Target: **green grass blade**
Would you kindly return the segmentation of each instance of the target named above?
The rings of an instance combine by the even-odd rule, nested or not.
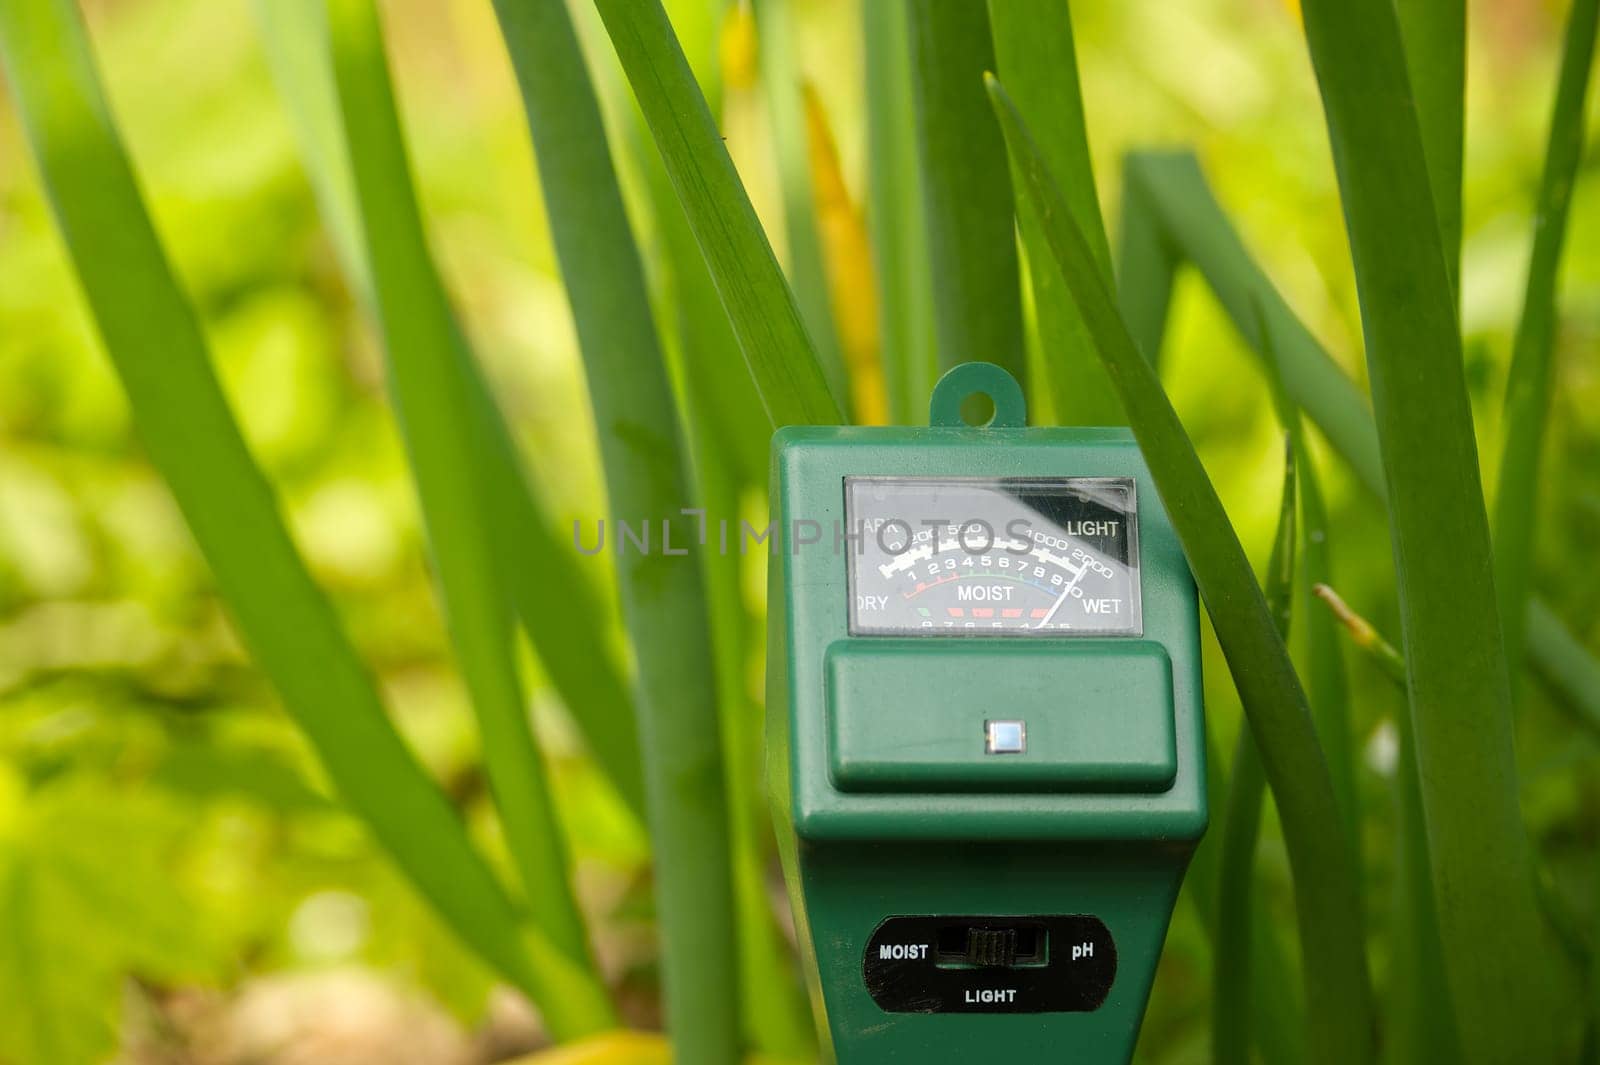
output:
[[[899,424],[920,424],[926,421],[927,400],[936,377],[937,357],[933,326],[932,280],[927,250],[922,184],[913,125],[904,120],[913,111],[908,9],[903,3],[862,3],[865,59],[868,154],[868,221],[873,245],[880,305],[880,346],[885,366],[892,422]]]
[[[741,588],[740,555],[719,549],[707,553],[705,568],[706,596],[715,656],[715,675],[724,749],[733,854],[742,1007],[747,1040],[759,1053],[784,1061],[810,1060],[816,1056],[815,1032],[793,954],[784,943],[774,915],[765,877],[771,836],[762,773],[763,745],[760,711],[752,705],[748,692],[747,658],[750,623]],[[704,389],[687,374],[682,351],[674,359],[691,446],[697,501],[709,520],[721,521],[739,512],[737,486],[713,426],[697,396]],[[708,526],[709,541],[720,545],[723,536],[720,525]]]
[[[1390,936],[1393,951],[1389,991],[1393,1001],[1387,1047],[1392,1065],[1431,1060],[1454,1062],[1465,1060],[1450,995],[1431,877],[1432,866],[1414,736],[1405,712],[1396,715],[1400,740],[1394,781],[1396,841],[1395,909]]]
[[[1209,189],[1194,157],[1188,153],[1141,153],[1127,158],[1123,204],[1149,207],[1153,225],[1174,252],[1199,270],[1238,329],[1259,356],[1267,353],[1259,322],[1267,322],[1285,388],[1356,475],[1361,484],[1381,500],[1386,491],[1373,416],[1365,398],[1290,309],[1246,249]],[[1548,607],[1536,599],[1529,604],[1528,650],[1532,665],[1569,710],[1585,721],[1600,721],[1600,664],[1571,634]],[[1131,274],[1124,277],[1124,306],[1145,312],[1129,327],[1149,353],[1158,349],[1168,294],[1133,294]],[[1170,283],[1172,274],[1154,270],[1141,275],[1153,283]]]
[[[1068,0],[990,0],[989,11],[998,71],[1022,110],[1033,117],[1040,147],[1052,172],[1060,176],[1077,224],[1085,235],[1106,278],[1112,278],[1111,254],[1100,209],[1089,146]],[[1026,258],[1044,368],[1056,418],[1064,424],[1119,425],[1124,421],[1119,403],[1064,282],[1054,266],[1040,225],[1026,196],[1017,196],[1016,210]]]
[[[1357,876],[1364,881],[1362,854],[1359,796],[1356,780],[1357,751],[1350,715],[1350,693],[1336,622],[1326,611],[1306,610],[1304,616],[1306,684],[1320,740],[1329,766]],[[1299,592],[1308,606],[1316,584],[1331,584],[1330,522],[1317,471],[1300,426],[1300,416],[1297,408],[1294,417],[1300,504],[1302,566]]]
[[[1260,757],[1247,727],[1240,730],[1233,761],[1232,778],[1224,809],[1221,853],[1219,861],[1218,916],[1212,967],[1212,1061],[1218,1065],[1249,1065],[1252,1040],[1253,1003],[1259,978],[1252,970],[1256,909],[1252,884],[1266,782]]]
[[[1266,783],[1262,763],[1249,729],[1242,728],[1238,737],[1232,783],[1224,813],[1218,877],[1219,915],[1213,966],[1213,1006],[1212,1059],[1215,1065],[1250,1065],[1252,1003],[1256,995],[1254,983],[1258,977],[1251,971],[1253,926],[1255,914],[1253,880]],[[1285,471],[1279,520],[1265,582],[1264,595],[1282,638],[1288,639],[1294,601],[1297,533],[1296,453],[1291,434],[1285,442]]]
[[[247,449],[218,384],[198,318],[168,264],[105,103],[76,4],[70,0],[21,0],[0,6],[0,52],[69,251],[103,340],[123,382],[142,440],[166,480],[218,582],[244,640],[316,750],[336,789],[450,927],[501,974],[553,1012],[577,1014],[583,1006],[558,955],[546,949],[537,961],[503,888],[471,845],[455,812],[392,727],[370,678],[290,540],[271,489]]]
[[[1553,973],[1534,887],[1532,848],[1520,815],[1504,646],[1492,581],[1474,578],[1491,572],[1492,558],[1452,285],[1437,224],[1422,133],[1408,80],[1398,18],[1391,0],[1306,0],[1303,10],[1307,38],[1327,114],[1360,296],[1396,564],[1412,719],[1444,956],[1465,1050],[1473,1061],[1548,1060],[1555,1046]]]
[[[555,526],[527,479],[510,432],[474,358],[464,362],[489,431],[480,461],[489,488],[487,500],[498,556],[496,561],[519,619],[550,680],[581,731],[596,762],[635,816],[644,817],[642,764],[631,692],[614,641],[594,636],[615,631],[616,618],[572,559],[570,548],[552,532]],[[348,280],[372,313],[376,307],[334,81],[323,0],[256,0],[255,5],[275,82],[286,103],[320,208]],[[548,560],[538,568],[523,564],[528,557]],[[548,609],[549,603],[563,603],[561,612]]]
[[[1409,717],[1403,711],[1395,715],[1399,747],[1394,779],[1395,866],[1389,938],[1391,951],[1388,993],[1391,999],[1385,1043],[1386,1058],[1396,1065],[1433,1060],[1455,1062],[1463,1059],[1448,990],[1431,881],[1431,867],[1415,749]],[[1402,696],[1407,690],[1407,670],[1402,656],[1369,621],[1350,608],[1328,584],[1316,584],[1315,593],[1329,609],[1313,612],[1341,624],[1352,640]]]
[[[716,661],[718,700],[726,762],[740,951],[741,999],[746,1034],[753,1047],[776,1058],[806,1057],[815,1042],[807,1003],[795,976],[794,962],[777,929],[765,882],[766,855],[770,841],[759,774],[752,780],[740,752],[759,739],[745,694],[745,645],[749,627],[739,582],[738,556],[714,553],[706,559],[707,602]],[[734,447],[724,442],[728,423],[705,412],[716,409],[712,394],[731,379],[747,383],[737,346],[663,172],[655,198],[666,239],[673,287],[677,293],[678,340],[675,346],[685,425],[690,427],[697,504],[711,518],[733,520],[738,513],[738,486],[750,483]],[[678,234],[665,222],[676,212]],[[759,448],[754,454],[758,464],[765,456]],[[737,369],[732,375],[721,368],[731,365]]]
[[[1298,1065],[1305,1060],[1303,1007],[1296,997],[1296,985],[1278,927],[1269,916],[1259,896],[1253,897],[1249,969],[1253,976],[1250,1032],[1265,1065]],[[1210,833],[1197,850],[1185,880],[1184,888],[1195,908],[1201,926],[1214,951],[1220,949],[1218,891],[1221,840],[1219,833]],[[1208,803],[1212,810],[1225,810],[1231,790],[1226,764],[1212,737],[1208,737],[1207,781]]]
[[[1600,899],[1593,907],[1591,919],[1592,929],[1591,942],[1597,945],[1590,958],[1589,979],[1587,1039],[1588,1043],[1589,1065],[1600,1065]],[[1600,895],[1600,884],[1595,891]]]
[[[323,0],[251,0],[275,86],[282,98],[325,224],[343,271],[353,289],[368,299],[373,286],[362,242],[356,195],[343,140],[343,131],[327,39],[326,19]]]
[[[1125,163],[1125,203],[1148,205],[1167,244],[1201,272],[1237,330],[1259,355],[1274,351],[1286,391],[1370,487],[1381,495],[1383,482],[1375,430],[1366,399],[1299,320],[1251,256],[1212,193],[1194,156],[1187,152],[1154,152],[1130,154]],[[1152,316],[1129,322],[1142,347],[1154,357],[1161,332],[1157,310],[1163,318],[1167,301],[1152,294],[1143,298]],[[1171,279],[1157,270],[1150,275],[1153,280]],[[1131,277],[1124,298],[1133,301]]]
[[[992,77],[988,84],[1017,172],[1024,176],[1054,254],[1108,370],[1186,552],[1244,704],[1278,808],[1295,880],[1311,1037],[1307,1043],[1314,1060],[1345,1065],[1370,1058],[1373,1021],[1359,890],[1342,843],[1337,803],[1305,697],[1271,613],[1218,498],[1151,366],[1138,350],[1120,316],[1105,279],[1017,111]]]
[[[804,1059],[815,1053],[815,1032],[793,957],[780,932],[765,881],[772,840],[760,775],[760,736],[747,699],[746,672],[750,626],[740,584],[740,557],[719,550],[706,553],[705,576],[730,815],[743,1025],[750,1046],[779,1060]],[[688,438],[698,506],[718,521],[738,515],[740,490],[765,476],[767,423],[703,259],[657,153],[651,148],[640,155],[658,230],[661,261],[654,275],[664,289],[657,303],[670,326],[663,331]],[[709,101],[718,99],[714,70],[699,75]],[[632,126],[641,145],[649,138],[637,113]]]
[[[1600,0],[1574,0],[1569,18],[1543,170],[1536,204],[1533,246],[1505,398],[1503,440],[1494,515],[1495,577],[1505,629],[1507,658],[1514,683],[1520,672],[1526,639],[1527,607],[1535,550],[1541,448],[1550,411],[1555,340],[1558,318],[1556,302],[1558,275],[1577,170],[1583,154],[1587,93],[1600,23]]]
[[[831,391],[841,407],[848,408],[849,387],[842,347],[832,308],[821,235],[818,230],[800,69],[796,52],[798,28],[789,0],[752,0],[758,29],[760,75],[776,158],[786,237],[787,273],[799,310]]]
[[[626,125],[656,226],[655,259],[647,275],[657,288],[656,303],[694,471],[695,502],[712,520],[737,515],[740,492],[766,475],[768,424],[704,261],[641,116],[629,103]],[[784,940],[765,883],[772,840],[757,767],[739,753],[760,738],[751,726],[745,685],[751,630],[739,583],[739,559],[712,549],[705,556],[705,585],[715,669],[733,852],[741,1008],[746,1039],[753,1048],[778,1060],[809,1057],[815,1045],[809,1007],[799,983],[793,956]],[[721,95],[716,64],[696,65],[698,80],[715,115]],[[621,70],[604,64],[595,72],[601,92],[618,93]],[[699,35],[679,36],[689,56],[709,54],[704,26]],[[674,24],[683,35],[690,26],[674,12]],[[711,525],[707,534],[720,540],[720,527]]]
[[[495,7],[515,66],[533,139],[550,228],[575,320],[589,382],[612,514],[643,516],[679,545],[619,556],[619,586],[638,665],[638,698],[647,750],[646,775],[655,857],[669,1031],[679,1060],[730,1065],[740,1058],[737,951],[727,918],[735,909],[727,801],[708,614],[698,555],[690,552],[697,524],[678,513],[691,500],[670,385],[652,317],[646,282],[615,174],[596,95],[563,0],[497,0]]]
[[[466,352],[467,384],[473,393],[485,432],[478,444],[496,569],[505,581],[506,594],[548,678],[561,697],[595,761],[626,806],[643,821],[646,807],[642,751],[634,698],[617,633],[617,615],[575,562],[570,542],[557,537],[550,516],[528,482],[509,429],[474,359]],[[528,565],[529,558],[542,560],[539,565]]]
[[[1349,719],[1349,697],[1336,623],[1328,610],[1311,610],[1304,626],[1308,694],[1320,741],[1328,761],[1352,868],[1361,884],[1365,882],[1362,841],[1355,778],[1353,740]],[[1294,458],[1300,522],[1300,576],[1293,586],[1293,595],[1309,606],[1317,587],[1331,584],[1330,537],[1325,503],[1306,442],[1301,411],[1284,387],[1281,367],[1270,329],[1257,305],[1256,323],[1266,347],[1263,362],[1279,421],[1287,436],[1287,445]]]
[[[634,92],[718,292],[771,424],[835,424],[843,419],[804,328],[798,308],[659,0],[594,0]]]
[[[982,3],[909,0],[913,95],[940,371],[966,361],[982,360],[1001,365],[1026,386],[1025,350],[1012,190],[1001,136],[983,92],[983,75],[996,67],[988,17]]]
[[[766,476],[771,428],[754,382],[744,365],[742,352],[682,206],[673,189],[659,154],[647,145],[640,155],[653,216],[658,227],[663,264],[660,274],[665,291],[660,303],[671,320],[669,332],[686,362],[686,374],[696,382],[700,407],[721,444],[723,458],[732,463],[731,473],[740,484],[762,483]],[[648,131],[637,127],[641,141],[648,141]]]
[[[328,10],[336,80],[394,398],[424,516],[447,621],[480,728],[486,769],[531,916],[556,947],[586,971],[596,1014],[579,1020],[577,1032],[599,1028],[611,1020],[569,879],[569,858],[555,816],[515,663],[510,608],[494,564],[494,529],[485,504],[491,486],[478,461],[490,431],[467,377],[467,354],[457,323],[431,259],[413,189],[376,9],[371,0],[329,0]]]
[[[1545,604],[1535,599],[1530,602],[1527,633],[1531,664],[1535,673],[1558,695],[1558,704],[1570,711],[1575,722],[1600,734],[1600,664]]]
[[[1404,43],[1408,75],[1415,104],[1451,290],[1458,292],[1463,232],[1463,183],[1467,40],[1467,0],[1394,0]]]
[[[1141,351],[1159,369],[1173,290],[1183,257],[1164,232],[1160,211],[1148,201],[1143,182],[1134,179],[1149,156],[1130,156],[1126,162],[1118,231],[1117,271],[1119,304],[1124,318]]]

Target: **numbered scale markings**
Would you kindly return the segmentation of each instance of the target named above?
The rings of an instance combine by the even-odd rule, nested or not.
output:
[[[858,635],[1136,635],[1142,632],[1138,577],[1137,514],[1134,482],[1126,478],[995,479],[910,479],[846,477],[847,518],[851,534],[851,631]]]

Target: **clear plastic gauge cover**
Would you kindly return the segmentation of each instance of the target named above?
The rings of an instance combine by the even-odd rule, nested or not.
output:
[[[858,635],[1100,636],[1141,634],[1136,484],[1130,478],[1008,478],[986,479],[849,477],[845,479],[850,589],[850,633]]]

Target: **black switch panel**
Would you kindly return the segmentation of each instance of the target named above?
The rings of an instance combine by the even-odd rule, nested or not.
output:
[[[997,916],[894,916],[881,923],[868,941],[863,972],[867,990],[879,1007],[890,1013],[1023,1013],[1088,1012],[1098,1009],[1106,999],[1116,975],[1117,959],[1114,939],[1105,924],[1093,915]]]

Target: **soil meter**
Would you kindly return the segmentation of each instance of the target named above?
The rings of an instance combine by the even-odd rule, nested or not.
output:
[[[830,1048],[840,1065],[1035,1065],[1123,1065],[1130,1060],[1181,877],[1207,822],[1196,593],[1191,575],[1136,444],[1125,429],[1026,428],[1021,389],[1000,367],[974,362],[952,369],[934,389],[929,428],[788,427],[774,437],[773,515],[788,544],[771,562],[768,770],[796,923]],[[995,417],[980,428],[961,419],[962,404],[978,393],[993,399]]]

